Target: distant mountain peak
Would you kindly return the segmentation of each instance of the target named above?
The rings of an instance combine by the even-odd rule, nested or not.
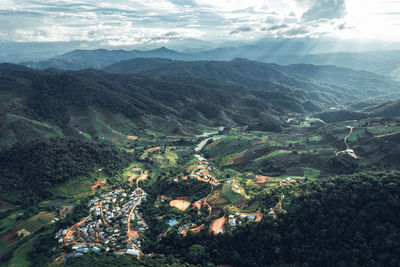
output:
[[[169,49],[163,46],[164,47],[161,47],[157,49],[154,50],[164,51],[162,50],[167,51],[173,51]]]
[[[165,47],[161,47],[159,48],[151,51],[156,52],[167,52],[172,53],[170,52],[175,53],[179,53],[176,51],[172,50]]]

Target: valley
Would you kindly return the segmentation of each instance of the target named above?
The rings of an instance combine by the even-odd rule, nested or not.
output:
[[[400,267],[400,1],[313,0],[257,1],[222,0],[216,1],[192,0],[95,0],[28,1],[4,0],[0,11],[0,267],[298,267]]]
[[[400,124],[396,100],[386,100],[398,93],[398,84],[389,78],[331,67],[289,66],[285,67],[242,60],[226,62],[186,62],[154,59],[149,62],[136,60],[114,64],[112,73],[97,70],[63,71],[9,68],[0,70],[0,122],[0,197],[1,201],[0,256],[8,266],[86,266],[98,261],[101,266],[108,262],[124,264],[178,264],[236,264],[252,266],[294,263],[287,255],[305,262],[305,256],[316,266],[330,257],[330,248],[317,257],[314,251],[327,239],[346,255],[341,242],[316,229],[325,229],[347,237],[345,243],[353,239],[360,217],[382,212],[377,208],[359,206],[371,198],[371,203],[384,202],[389,214],[394,214],[400,162]],[[332,220],[352,226],[339,228],[325,223]],[[383,219],[391,227],[396,224],[390,215]],[[364,239],[366,246],[375,246],[376,240]],[[286,244],[295,244],[298,250],[294,251]],[[371,223],[364,228],[375,226]]]
[[[112,136],[106,137],[122,150],[134,157],[127,168],[113,176],[106,173],[108,167],[97,168],[90,181],[76,178],[58,185],[50,191],[53,195],[49,200],[40,202],[36,212],[28,211],[31,217],[21,220],[27,224],[36,217],[45,214],[49,219],[36,228],[29,226],[16,226],[17,220],[24,212],[24,205],[6,204],[3,209],[10,214],[2,219],[2,224],[9,225],[0,232],[6,250],[21,246],[21,241],[32,238],[25,246],[29,246],[41,237],[41,229],[49,229],[58,245],[51,242],[58,250],[52,257],[54,263],[70,262],[88,253],[102,253],[118,255],[133,255],[139,258],[156,257],[160,252],[155,243],[177,238],[187,238],[206,233],[213,235],[222,235],[228,232],[236,233],[239,229],[268,220],[274,220],[291,210],[291,203],[299,188],[312,181],[319,181],[333,175],[351,173],[379,168],[396,169],[400,144],[397,136],[400,129],[400,121],[396,119],[369,119],[346,121],[327,124],[316,118],[292,114],[286,127],[280,133],[254,131],[242,126],[208,128],[205,133],[186,137],[172,136],[162,137],[159,144],[157,139],[150,140],[146,135],[138,135],[133,138],[124,138],[131,133],[118,133],[119,137],[115,143]],[[181,137],[189,144],[175,144]],[[9,262],[15,262],[17,255],[17,250]],[[28,233],[21,237],[17,230]]]

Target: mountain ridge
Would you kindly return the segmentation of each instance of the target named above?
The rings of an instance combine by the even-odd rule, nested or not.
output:
[[[240,57],[245,57],[257,61],[269,63],[276,63],[281,65],[302,64],[327,65],[333,65],[358,70],[364,70],[398,79],[398,75],[400,67],[400,59],[399,61],[400,50],[378,51],[352,52],[346,53],[342,52],[316,53],[306,48],[300,49],[303,45],[298,44],[293,48],[294,44],[282,46],[282,45],[272,43],[266,45],[258,44],[236,47],[222,47],[200,52],[179,52],[163,47],[156,49],[146,51],[134,49],[135,50],[110,50],[106,49],[84,50],[75,50],[46,60],[21,62],[23,65],[39,69],[56,68],[64,70],[78,70],[88,68],[97,68],[101,69],[111,64],[124,60],[143,57],[145,58],[152,57],[167,58],[175,60],[230,60]]]

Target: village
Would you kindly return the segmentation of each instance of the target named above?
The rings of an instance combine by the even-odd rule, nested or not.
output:
[[[70,248],[69,254],[64,254],[64,258],[78,257],[89,252],[100,253],[113,253],[119,255],[128,255],[139,257],[143,255],[141,249],[143,236],[149,227],[143,219],[143,215],[138,208],[147,198],[147,194],[138,184],[139,178],[136,182],[136,189],[133,185],[133,180],[129,179],[130,187],[114,189],[108,192],[92,198],[88,203],[89,215],[67,229],[60,229],[55,236],[61,246]],[[257,212],[250,213],[236,212],[223,212],[222,217],[215,219],[211,219],[213,208],[207,201],[212,193],[214,188],[225,184],[229,186],[233,192],[240,193],[240,189],[233,179],[221,182],[211,173],[214,169],[210,164],[207,159],[196,153],[197,163],[188,170],[188,175],[172,180],[177,183],[181,180],[193,179],[210,184],[212,189],[209,195],[193,202],[189,201],[189,197],[183,197],[175,199],[164,195],[159,195],[153,206],[164,205],[174,207],[183,212],[189,209],[196,210],[199,216],[203,211],[205,215],[200,221],[185,222],[178,216],[167,221],[168,229],[157,238],[162,239],[171,229],[176,228],[180,236],[185,237],[188,232],[198,233],[210,222],[209,231],[215,235],[226,233],[226,228],[232,230],[247,223],[256,223],[262,220],[263,216],[260,207]],[[282,210],[282,201],[285,196],[281,196],[280,200],[275,207],[271,208],[268,215],[276,218],[276,211]],[[279,186],[290,186],[293,178],[285,178],[279,182]],[[106,185],[107,181],[103,179],[92,186],[93,190]],[[141,178],[147,177],[147,171],[141,170]],[[154,149],[151,153],[158,150]]]
[[[62,246],[66,246],[71,245],[73,252],[67,255],[66,258],[80,256],[87,252],[112,252],[120,255],[124,254],[138,256],[141,254],[141,244],[140,237],[148,227],[137,208],[142,201],[146,201],[146,193],[140,188],[134,189],[116,189],[100,196],[92,198],[88,204],[90,215],[83,219],[78,223],[67,229],[60,229],[57,233],[55,237]]]

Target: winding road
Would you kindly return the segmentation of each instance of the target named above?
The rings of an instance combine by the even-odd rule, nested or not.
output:
[[[341,154],[347,154],[356,159],[359,157],[355,154],[354,150],[349,148],[349,146],[347,142],[348,138],[351,136],[354,127],[350,126],[347,126],[350,130],[348,134],[344,139],[344,142],[346,146],[346,150],[342,151],[340,151],[336,152],[336,156],[340,155]]]
[[[350,131],[348,135],[344,138],[344,142],[346,146],[346,150],[350,149],[349,148],[347,141],[348,139],[351,135],[353,131],[353,128],[355,127],[349,126],[346,127],[350,128]]]

